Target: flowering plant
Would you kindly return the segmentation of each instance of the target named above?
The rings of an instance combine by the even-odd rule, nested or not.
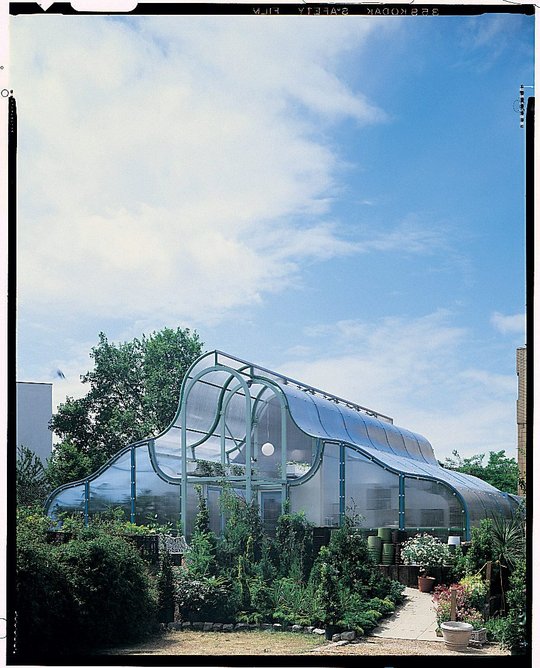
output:
[[[481,628],[484,623],[482,614],[479,610],[475,608],[471,601],[470,594],[462,583],[448,586],[440,585],[435,588],[435,592],[433,598],[435,605],[437,624],[439,628],[443,622],[450,621],[451,617],[451,601],[452,591],[456,592],[456,621],[465,622],[470,624],[475,628]]]
[[[485,602],[488,589],[488,584],[486,580],[479,574],[464,577],[458,582],[464,589],[467,598],[470,602],[472,606],[480,610],[481,610]]]
[[[426,534],[419,534],[409,539],[402,545],[401,552],[402,563],[419,565],[421,574],[427,575],[430,569],[437,566],[442,566],[449,557],[449,553],[447,545],[442,543],[438,538],[425,533]]]

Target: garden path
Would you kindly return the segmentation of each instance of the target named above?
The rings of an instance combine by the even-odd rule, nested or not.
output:
[[[404,602],[393,615],[385,619],[371,634],[376,637],[386,638],[416,640],[443,641],[443,639],[436,636],[436,617],[431,593],[423,593],[414,588],[406,587],[404,591]]]

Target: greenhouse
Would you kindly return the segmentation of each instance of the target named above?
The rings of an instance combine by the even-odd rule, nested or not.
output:
[[[315,527],[338,527],[351,507],[361,516],[361,528],[391,527],[459,535],[468,540],[471,527],[494,515],[510,518],[518,500],[477,478],[442,468],[437,462],[432,446],[423,436],[394,425],[390,417],[216,350],[202,356],[191,366],[183,382],[177,415],[171,425],[160,435],[126,446],[96,473],[83,480],[59,487],[47,500],[47,512],[57,519],[63,512],[84,514],[85,522],[106,509],[121,507],[131,523],[180,523],[187,538],[191,535],[198,506],[198,486],[207,500],[212,530],[219,534],[224,524],[222,496],[227,489],[258,505],[265,528],[271,533],[287,502],[291,512],[303,512]]]

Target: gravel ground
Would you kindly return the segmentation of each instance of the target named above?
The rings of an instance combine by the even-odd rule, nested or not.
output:
[[[168,632],[155,639],[139,645],[108,651],[108,655],[189,655],[193,656],[216,655],[306,655],[311,654],[322,655],[377,655],[381,656],[394,655],[468,655],[481,656],[510,654],[491,644],[487,645],[481,650],[470,648],[465,652],[457,652],[446,649],[443,642],[436,642],[369,637],[358,642],[340,646],[326,641],[319,636],[289,633],[273,633],[256,631],[236,633],[224,633],[181,631],[179,632]]]
[[[443,642],[438,642],[368,637],[361,641],[342,646],[337,646],[333,643],[328,643],[316,649],[312,653],[322,654],[343,655],[379,655],[383,656],[394,655],[467,655],[480,656],[507,655],[511,653],[500,649],[495,643],[486,645],[481,649],[468,648],[466,652],[459,652],[447,649]]]

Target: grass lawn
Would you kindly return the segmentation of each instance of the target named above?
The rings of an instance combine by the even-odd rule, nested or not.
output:
[[[269,632],[255,631],[231,633],[183,631],[170,631],[143,643],[101,652],[108,655],[166,655],[170,656],[183,655],[200,656],[223,655],[302,655],[306,654],[325,655],[345,654],[358,655],[375,655],[379,656],[394,655],[471,655],[481,657],[492,655],[506,655],[510,653],[492,644],[485,646],[481,649],[468,648],[465,652],[457,652],[447,649],[442,642],[436,642],[369,637],[363,638],[357,643],[341,646],[325,641],[324,636],[283,632]]]
[[[256,655],[263,654],[278,655],[305,654],[326,643],[323,635],[282,632],[254,631],[235,633],[183,631],[178,632],[170,631],[157,638],[135,646],[120,648],[106,653],[110,655],[126,655],[130,654],[145,655]]]

